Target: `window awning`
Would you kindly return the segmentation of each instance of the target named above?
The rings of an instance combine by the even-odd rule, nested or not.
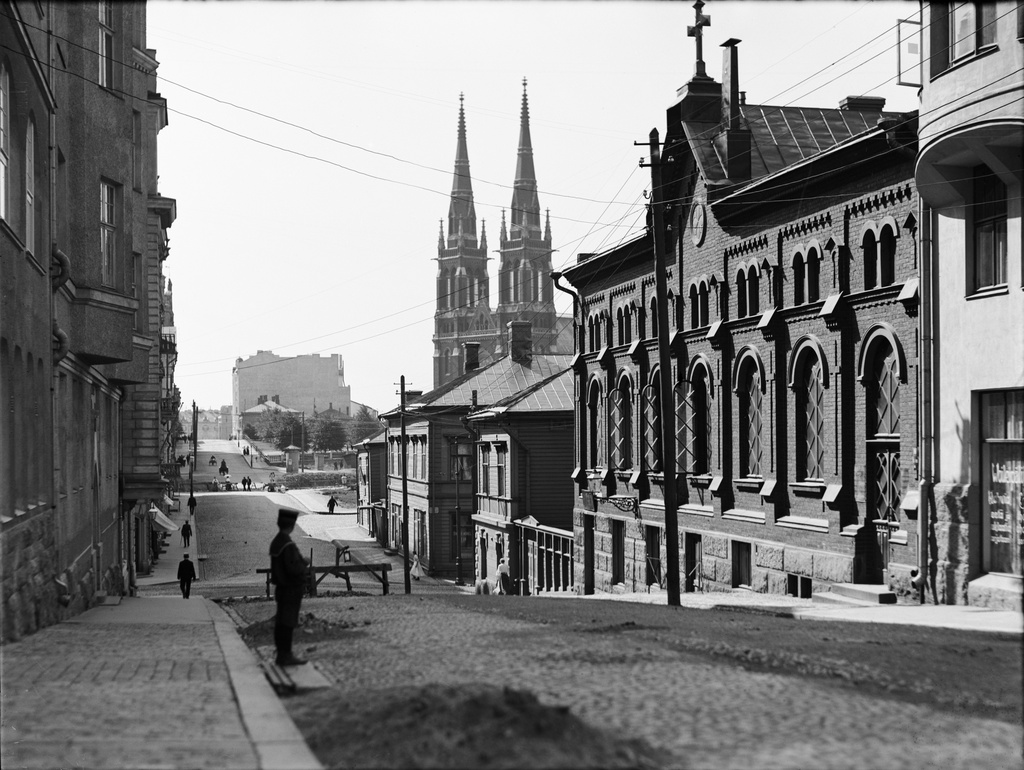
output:
[[[175,524],[157,508],[151,507],[149,511],[154,526],[167,532],[171,532],[178,531],[179,527]]]

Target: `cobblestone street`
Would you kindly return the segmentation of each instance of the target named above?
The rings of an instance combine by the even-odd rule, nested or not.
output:
[[[317,666],[336,683],[332,695],[302,695],[284,701],[307,739],[321,710],[302,708],[303,699],[312,698],[326,708],[331,699],[372,703],[376,695],[400,688],[485,684],[530,691],[548,706],[563,706],[588,723],[623,738],[642,738],[653,748],[670,751],[678,766],[706,768],[764,767],[799,768],[1022,767],[1020,710],[1003,708],[1002,720],[973,717],[971,708],[949,703],[940,708],[906,695],[913,691],[942,701],[942,697],[898,679],[899,654],[878,643],[878,669],[885,670],[887,656],[896,670],[891,681],[849,662],[847,674],[811,677],[755,670],[721,656],[700,654],[693,620],[709,613],[685,613],[624,603],[485,597],[412,597],[364,597],[309,600],[303,606],[321,620],[346,626],[332,642],[319,637],[309,651]],[[827,640],[836,634],[864,636],[862,625],[790,621]],[[1008,694],[1020,688],[1019,661],[1012,667],[1018,640],[999,644],[1000,663],[1011,662],[1012,677],[1004,681]],[[270,605],[234,605],[234,609],[251,621],[267,615]],[[778,618],[738,617],[736,625],[765,624]],[[367,759],[356,754],[345,767],[367,766]],[[763,650],[773,650],[772,638],[764,638]],[[358,716],[353,714],[348,725],[358,731]],[[424,716],[424,731],[431,730],[430,716]],[[529,748],[524,746],[522,760],[529,763]],[[762,660],[773,666],[769,653]]]

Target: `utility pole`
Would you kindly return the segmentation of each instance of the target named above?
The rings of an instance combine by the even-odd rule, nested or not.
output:
[[[301,428],[300,435],[301,439],[300,450],[300,472],[304,470],[305,435],[304,430],[304,410],[301,413]]]
[[[403,374],[400,379],[400,431],[401,453],[402,491],[402,535],[405,594],[411,594],[411,586],[409,552],[408,499],[407,449],[406,430],[406,386],[405,377]]]
[[[459,436],[454,436],[455,461],[453,464],[455,468],[456,496],[455,514],[456,518],[456,538],[457,542],[456,551],[456,578],[455,583],[458,587],[464,585],[462,574],[462,549],[461,526],[460,492],[462,477],[462,457],[459,451]]]
[[[650,161],[652,181],[652,230],[655,259],[660,387],[660,400],[664,486],[665,527],[667,567],[666,576],[669,606],[680,606],[679,554],[677,509],[675,417],[671,351],[669,347],[669,324],[667,290],[667,268],[665,250],[664,206],[659,135],[656,128],[650,132]]]
[[[196,402],[192,402],[192,439],[193,443],[192,460],[190,464],[190,497],[194,497],[194,472],[198,461],[197,450],[197,434],[198,412]]]

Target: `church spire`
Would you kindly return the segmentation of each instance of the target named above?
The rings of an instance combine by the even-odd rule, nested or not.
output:
[[[524,76],[521,115],[521,127],[512,203],[512,238],[540,238],[540,212],[529,122],[529,112],[526,88],[528,82]]]
[[[463,103],[464,95],[460,93],[460,102],[457,147],[453,183],[449,213],[448,232],[449,247],[456,246],[460,236],[469,241],[472,246],[476,246],[476,222],[467,145],[464,107]]]
[[[485,252],[487,251],[487,245],[486,224],[485,220],[481,220],[481,228],[480,245],[480,249]]]

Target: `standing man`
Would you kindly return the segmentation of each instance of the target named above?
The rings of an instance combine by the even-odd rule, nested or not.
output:
[[[185,553],[183,558],[178,567],[177,577],[178,577],[183,598],[187,599],[190,598],[190,587],[193,580],[197,579],[194,564],[190,561],[189,554]]]
[[[334,514],[335,507],[338,505],[337,501],[333,495],[331,495],[327,503],[329,514]]]
[[[277,651],[276,663],[281,666],[293,666],[306,664],[306,660],[296,657],[292,650],[293,633],[298,621],[301,602],[306,584],[309,565],[301,555],[297,546],[290,536],[295,526],[299,511],[281,507],[278,516],[279,532],[272,541],[270,548],[272,581],[275,585],[275,600],[278,608],[275,620],[274,638]]]
[[[191,493],[187,503],[188,509],[189,507],[190,516],[194,516],[195,510],[197,505],[197,501]]]
[[[184,547],[189,547],[191,537],[192,533],[192,528],[190,523],[187,521],[182,524],[181,529],[181,535]]]

